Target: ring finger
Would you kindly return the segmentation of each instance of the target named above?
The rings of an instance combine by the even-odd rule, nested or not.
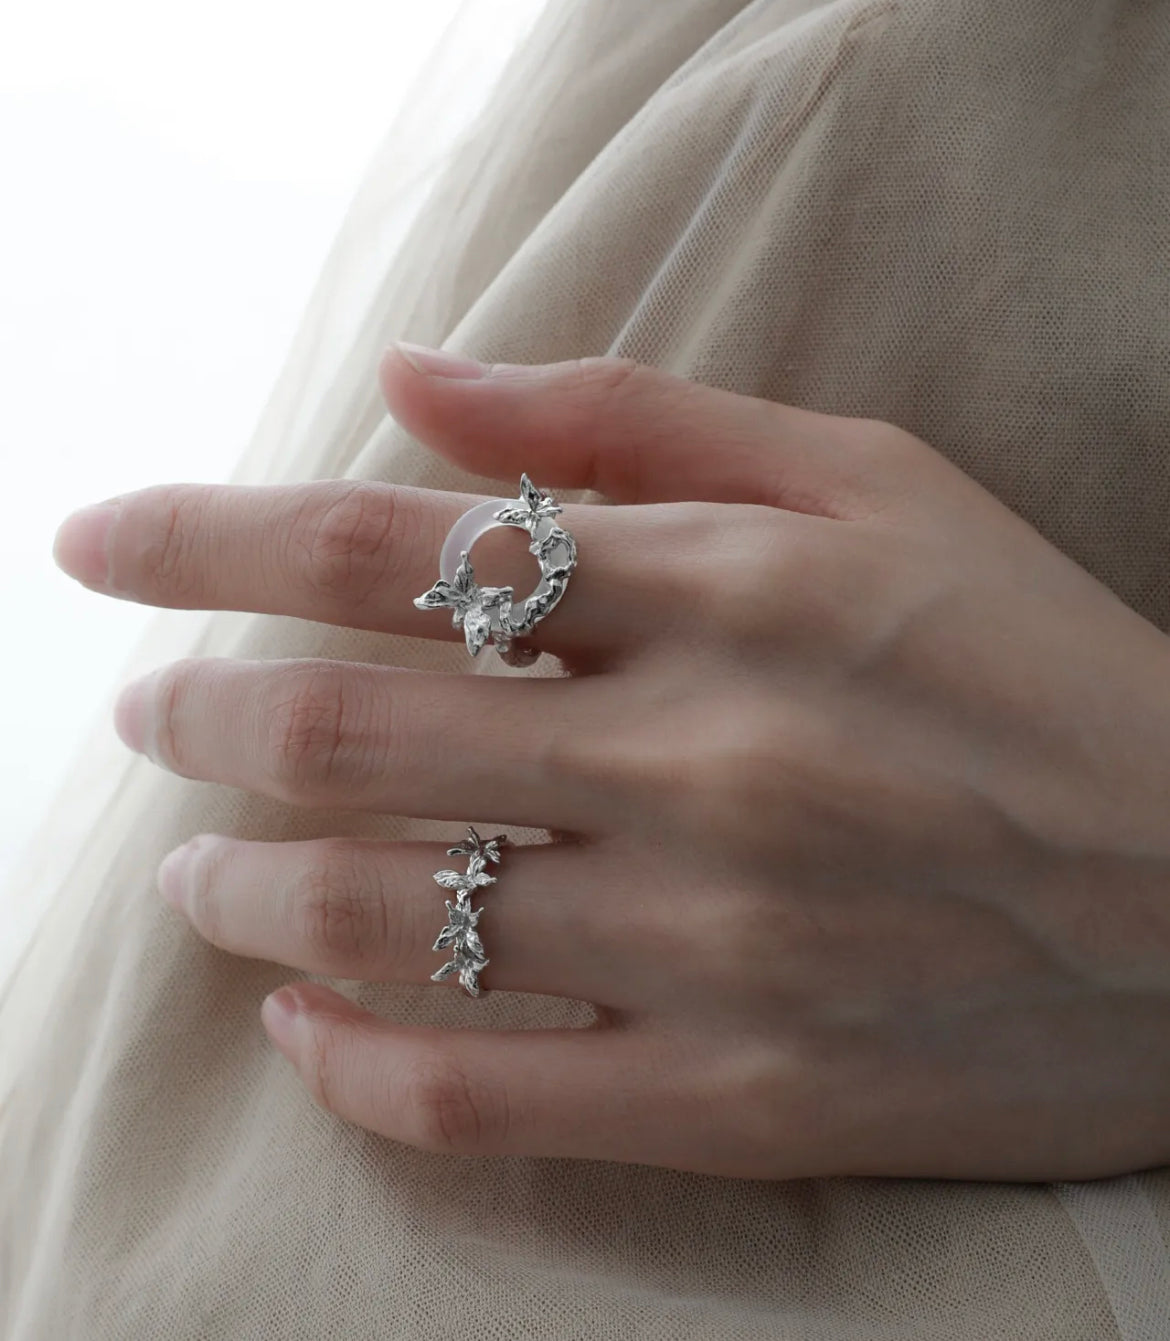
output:
[[[336,838],[289,842],[254,842],[203,833],[169,855],[159,870],[160,889],[208,941],[234,954],[273,960],[308,972],[369,981],[427,982],[450,954],[433,948],[446,914],[444,898],[455,898],[435,882],[434,873],[454,861],[436,844]],[[484,970],[483,987],[548,994],[619,1005],[612,997],[638,978],[627,961],[616,890],[620,869],[592,844],[550,843],[505,848],[496,883],[475,891],[471,906],[485,910],[477,926],[490,966]],[[597,944],[608,926],[613,934]]]

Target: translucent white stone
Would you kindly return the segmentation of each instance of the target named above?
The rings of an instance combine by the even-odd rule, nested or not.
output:
[[[487,500],[469,510],[458,519],[451,529],[440,552],[439,567],[441,577],[448,582],[453,582],[459,565],[462,552],[471,550],[475,542],[488,531],[505,524],[494,519],[493,513],[503,508],[523,506],[523,500],[500,498]]]

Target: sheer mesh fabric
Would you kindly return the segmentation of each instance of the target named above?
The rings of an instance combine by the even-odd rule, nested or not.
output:
[[[446,345],[491,361],[538,362],[613,352],[704,382],[813,409],[889,420],[928,440],[1161,629],[1170,631],[1166,523],[1170,501],[1170,9],[1149,0],[994,5],[967,0],[551,0],[470,123],[438,133],[442,51],[387,135],[340,234],[235,480],[249,484],[344,476],[495,493],[515,483],[471,477],[444,463],[387,417],[374,377],[379,352],[392,337]],[[49,909],[0,1000],[0,1333],[14,1341],[246,1341],[251,1338],[555,1338],[756,1341],[1158,1341],[1170,1336],[1170,1181],[1163,1169],[1081,1185],[1034,1185],[869,1179],[737,1181],[599,1161],[441,1157],[375,1136],[318,1109],[262,1031],[259,1002],[295,971],[215,950],[160,904],[153,879],[164,853],[203,829],[268,840],[341,834],[449,839],[452,827],[398,817],[307,811],[233,789],[176,778],[127,753],[103,718],[94,728],[10,898],[53,887]],[[259,615],[159,611],[126,675],[180,656],[327,657],[464,671],[462,648]],[[477,1002],[441,988],[319,979],[388,1017],[415,1023],[537,1028],[589,1022],[589,1003],[494,991]]]

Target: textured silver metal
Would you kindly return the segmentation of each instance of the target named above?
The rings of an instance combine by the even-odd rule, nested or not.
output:
[[[500,864],[500,847],[508,841],[504,834],[489,840],[482,840],[474,827],[468,826],[468,839],[446,850],[449,856],[464,855],[468,857],[467,873],[446,869],[436,872],[432,878],[442,887],[456,891],[456,901],[446,900],[448,921],[433,946],[433,950],[450,950],[452,957],[430,977],[439,982],[457,973],[461,984],[470,995],[479,997],[481,990],[477,975],[489,962],[476,927],[483,908],[471,909],[471,898],[477,889],[497,882],[497,877],[487,874],[485,867],[488,862]]]
[[[463,628],[467,650],[474,657],[489,639],[507,665],[520,666],[531,664],[540,654],[539,650],[518,640],[525,638],[562,598],[578,559],[574,537],[554,520],[563,510],[552,497],[536,488],[526,474],[522,474],[520,496],[517,500],[491,499],[462,514],[450,531],[440,558],[440,579],[413,603],[420,609],[452,608],[452,624]],[[481,587],[476,583],[469,550],[479,536],[496,526],[512,526],[525,530],[530,536],[529,550],[538,561],[541,577],[533,593],[520,605],[515,604],[513,587]],[[457,548],[459,564],[451,570]]]

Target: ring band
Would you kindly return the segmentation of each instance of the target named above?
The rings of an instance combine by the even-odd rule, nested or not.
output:
[[[450,951],[452,957],[430,977],[435,981],[441,981],[457,973],[461,984],[470,995],[478,997],[481,992],[477,975],[489,962],[476,927],[482,908],[471,909],[471,896],[478,888],[496,883],[497,877],[487,874],[485,867],[487,862],[500,863],[500,846],[508,842],[505,834],[486,841],[481,839],[474,827],[468,826],[468,839],[446,850],[449,856],[463,855],[468,857],[467,873],[446,869],[436,872],[433,878],[442,888],[456,890],[456,901],[446,900],[448,922],[439,935],[432,949]]]
[[[526,637],[563,597],[578,557],[574,537],[554,520],[563,510],[552,497],[536,488],[526,474],[522,474],[520,497],[514,500],[496,498],[477,504],[457,519],[447,536],[440,555],[440,579],[412,604],[421,609],[452,608],[452,625],[463,628],[468,652],[475,657],[489,638],[506,664],[517,666],[532,664],[541,652],[516,640]],[[512,526],[525,530],[530,536],[529,550],[537,559],[541,576],[536,588],[520,607],[515,604],[513,587],[481,587],[476,583],[469,555],[476,540],[496,526]]]

